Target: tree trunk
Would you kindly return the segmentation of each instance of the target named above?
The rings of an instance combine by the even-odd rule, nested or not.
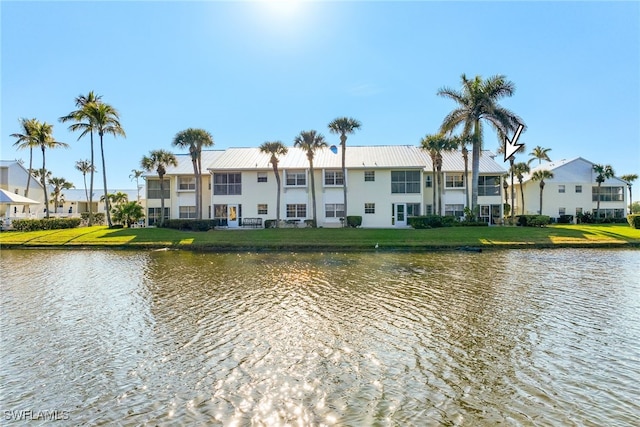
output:
[[[163,188],[164,184],[163,175],[160,175],[160,196],[161,204],[160,221],[159,223],[161,227],[164,225],[164,193]]]
[[[468,151],[466,147],[467,146],[463,146],[462,152],[464,161],[464,169],[463,184],[465,188],[465,207],[469,207],[469,197],[468,174]]]
[[[595,218],[597,219],[599,218],[600,200],[600,188],[601,184],[602,183],[598,182],[597,191],[597,205],[596,214]]]
[[[106,170],[104,153],[103,146],[103,134],[104,133],[100,132],[100,145],[102,162],[103,174],[104,194],[105,200],[105,204],[107,224],[110,229],[112,226],[108,193],[107,184]]]
[[[474,123],[474,135],[472,155],[472,205],[471,207],[475,214],[477,220],[479,216],[479,211],[480,210],[476,211],[478,200],[478,191],[479,169],[480,153],[482,149],[482,142],[480,133],[479,120]]]
[[[541,180],[540,185],[540,209],[539,214],[542,215],[543,199],[543,194],[544,186],[545,184],[543,180]]]
[[[522,184],[522,179],[519,179],[519,183],[521,195],[521,203],[522,201],[521,214],[523,215],[525,214],[524,197],[523,185]]]
[[[33,147],[30,147],[30,156],[28,173],[28,177],[26,187],[24,194],[24,196],[28,198],[29,193],[30,183],[32,176],[32,171],[33,151]],[[23,212],[24,214],[27,210],[27,206],[29,205],[23,205]]]
[[[277,163],[273,162],[273,159],[272,161],[273,169],[276,181],[277,187],[277,194],[276,217],[276,228],[279,228],[280,219],[280,215],[281,193],[281,182],[280,177],[278,172]]]
[[[93,226],[93,215],[92,204],[94,184],[94,172],[95,168],[94,157],[94,146],[93,131],[91,131],[90,136],[91,163],[90,178],[90,185],[89,196],[88,201],[89,205],[88,209],[89,213],[88,226]]]
[[[346,219],[348,214],[347,209],[347,185],[346,162],[346,142],[347,138],[344,132],[341,136],[342,162],[343,182],[344,206],[344,217],[343,226],[346,227],[348,226]]]
[[[510,159],[510,174],[511,184],[510,188],[511,194],[511,220],[512,224],[514,223],[515,215],[515,198],[514,177],[514,170],[513,172],[514,160],[512,156]]]
[[[49,218],[48,196],[47,192],[46,179],[46,175],[45,152],[45,146],[41,145],[43,160],[42,164],[41,179],[41,183],[43,187],[44,196],[44,200],[46,215],[44,217]]]
[[[313,219],[314,224],[313,225],[315,228],[317,225],[317,214],[316,203],[315,182],[314,173],[313,162],[310,158],[309,160],[310,164],[311,184],[312,199]],[[346,217],[345,220],[346,222]]]
[[[633,214],[632,205],[633,205],[632,198],[632,187],[629,183],[628,187],[629,191],[629,213],[630,215]]]

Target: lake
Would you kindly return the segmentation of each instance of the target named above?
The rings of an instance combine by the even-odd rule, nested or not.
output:
[[[1,288],[0,407],[3,421],[58,418],[60,425],[213,425],[464,426],[523,425],[631,426],[638,422],[640,404],[640,250],[554,249],[423,253],[260,253],[218,254],[171,251],[63,250],[1,250]]]

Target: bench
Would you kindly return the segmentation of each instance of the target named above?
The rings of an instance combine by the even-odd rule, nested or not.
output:
[[[242,221],[242,227],[262,228],[262,218],[243,218]]]

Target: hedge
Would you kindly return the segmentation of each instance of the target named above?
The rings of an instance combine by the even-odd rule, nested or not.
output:
[[[162,227],[167,228],[176,229],[186,231],[207,231],[212,229],[218,224],[218,220],[200,220],[178,219],[170,219],[165,221]]]
[[[348,227],[356,228],[362,225],[362,216],[347,216],[346,218]]]
[[[414,216],[408,218],[408,224],[412,227],[416,229],[423,229],[445,227],[456,226],[461,224],[457,217],[453,216],[428,215],[424,216]]]
[[[629,214],[631,215],[627,215],[627,220],[629,224],[632,228],[639,229],[640,229],[640,214]]]
[[[93,222],[96,224],[104,224],[105,220],[105,214],[102,212],[97,212],[99,213],[94,213],[92,214],[93,218]],[[83,220],[88,221],[89,217],[89,213],[87,212],[82,212],[80,215]]]
[[[550,217],[545,215],[520,215],[516,217],[518,226],[542,227],[547,226],[550,222]]]
[[[79,226],[81,222],[81,218],[45,218],[41,219],[16,219],[11,222],[13,228],[18,231],[25,231],[48,230],[58,229],[75,228]]]

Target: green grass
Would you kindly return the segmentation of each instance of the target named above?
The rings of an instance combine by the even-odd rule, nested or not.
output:
[[[0,245],[4,248],[29,247],[108,247],[131,248],[175,248],[220,251],[255,250],[313,250],[318,251],[341,250],[375,250],[375,245],[379,244],[379,250],[415,250],[448,249],[463,247],[502,248],[551,247],[640,247],[640,231],[625,225],[557,225],[545,228],[511,227],[455,227],[423,230],[403,229],[306,229],[217,230],[206,232],[188,232],[157,228],[111,229],[100,226],[71,229],[28,232],[0,232]]]

